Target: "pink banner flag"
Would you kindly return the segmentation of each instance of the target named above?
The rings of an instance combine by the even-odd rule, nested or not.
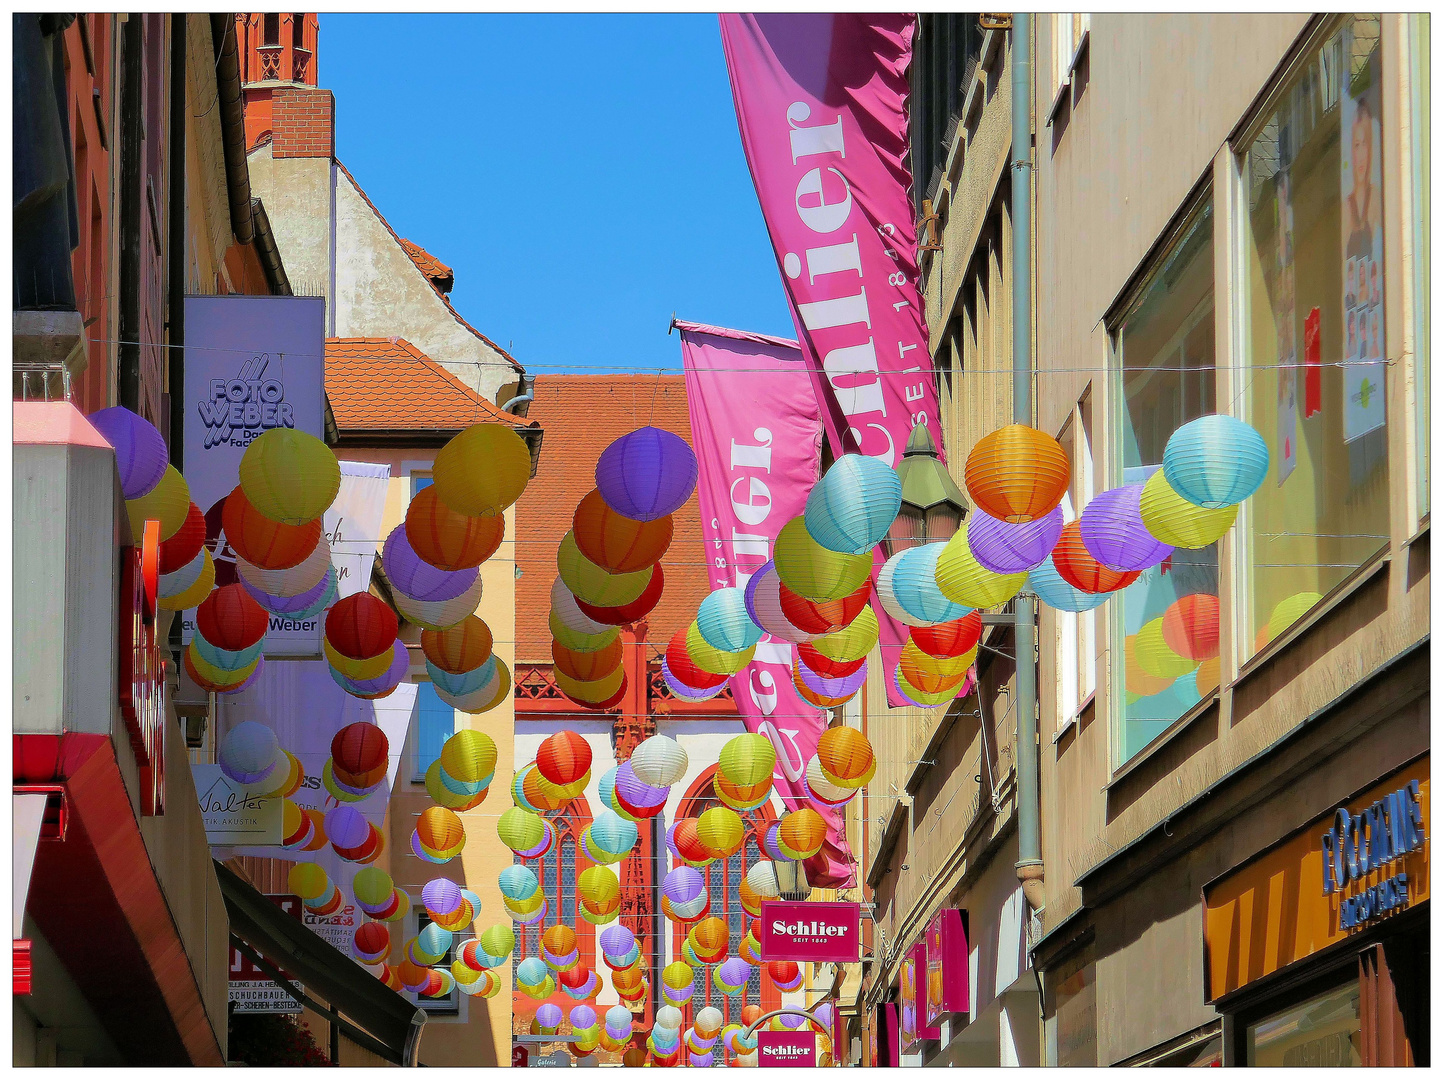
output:
[[[697,489],[710,589],[741,587],[771,558],[772,545],[783,524],[800,513],[819,474],[821,422],[813,390],[795,341],[679,321],[693,446],[700,466]],[[766,735],[776,747],[775,786],[789,810],[812,805],[828,823],[828,838],[817,858],[808,861],[809,879],[818,887],[841,888],[855,882],[841,811],[809,800],[804,784],[805,769],[827,724],[825,714],[799,697],[792,679],[793,644],[766,634],[758,645],[753,661],[731,680],[733,698],[748,730]]]
[[[945,454],[920,293],[907,140],[908,69],[915,26],[913,14],[721,14],[721,31],[743,146],[782,275],[800,341],[834,453],[858,452],[897,465],[913,426],[927,424],[943,461]],[[892,677],[908,632],[873,602],[879,619],[889,704],[906,705]]]

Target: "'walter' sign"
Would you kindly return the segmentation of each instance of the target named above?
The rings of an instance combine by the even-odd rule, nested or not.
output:
[[[278,845],[282,839],[282,800],[278,798],[265,798],[264,784],[253,786],[243,785],[227,777],[219,765],[195,764],[191,768],[209,845]]]
[[[816,1033],[811,1031],[763,1031],[758,1032],[758,1067],[816,1067]]]
[[[821,963],[854,963],[859,960],[860,940],[860,905],[854,902],[764,901],[762,905],[760,955],[763,961],[784,960]]]

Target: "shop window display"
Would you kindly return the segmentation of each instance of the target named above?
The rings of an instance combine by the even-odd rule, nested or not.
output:
[[[1270,474],[1244,510],[1242,601],[1246,631],[1239,645],[1242,659],[1265,647],[1389,542],[1390,531],[1388,429],[1385,306],[1396,300],[1386,276],[1382,170],[1384,131],[1380,16],[1350,16],[1294,74],[1264,125],[1243,153],[1247,363],[1243,387],[1249,421],[1263,434],[1271,454]]]
[[[1355,978],[1343,986],[1310,999],[1291,1008],[1248,1026],[1246,1036],[1247,1066],[1324,1067],[1357,1067],[1362,1065],[1361,1051],[1360,986]]]

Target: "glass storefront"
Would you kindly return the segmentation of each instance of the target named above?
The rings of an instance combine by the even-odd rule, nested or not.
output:
[[[1360,987],[1357,979],[1246,1027],[1246,1062],[1247,1066],[1296,1067],[1357,1067],[1362,1065],[1361,1046]]]

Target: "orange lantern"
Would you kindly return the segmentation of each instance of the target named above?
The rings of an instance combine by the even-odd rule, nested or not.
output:
[[[966,676],[966,671],[949,674],[924,666],[923,661],[915,655],[909,656],[904,652],[899,660],[898,668],[902,673],[908,684],[925,694],[935,694],[954,689],[960,686]]]
[[[299,525],[289,525],[272,520],[253,507],[238,485],[225,499],[222,514],[222,523],[227,543],[245,560],[260,568],[278,570],[297,566],[313,552],[320,538],[322,519],[317,518]]]
[[[1093,558],[1084,545],[1080,533],[1080,522],[1076,520],[1065,525],[1052,553],[1054,566],[1065,581],[1081,591],[1095,594],[1109,592],[1124,588],[1137,580],[1142,571],[1119,571],[1108,568]]]
[[[874,751],[867,737],[853,727],[839,726],[826,729],[818,740],[817,749],[818,760],[825,771],[832,777],[845,783],[853,782],[867,775],[874,763]]]
[[[554,811],[566,805],[571,800],[559,787],[546,779],[533,764],[524,772],[522,782],[522,794],[527,802],[542,812]]]
[[[447,808],[436,806],[430,806],[420,814],[415,831],[422,845],[434,851],[450,851],[463,843],[465,839],[465,831],[459,816]]]
[[[711,861],[713,856],[709,849],[701,842],[698,832],[698,821],[693,818],[683,818],[676,822],[672,835],[672,839],[677,851],[685,861],[699,864]]]
[[[577,947],[577,935],[573,929],[565,925],[557,924],[546,929],[540,941],[555,957],[562,958],[569,956]]]
[[[348,659],[361,660],[376,657],[390,649],[396,640],[399,628],[397,616],[383,600],[369,593],[362,592],[340,599],[330,610],[326,617],[325,636],[335,651]]]
[[[237,653],[252,647],[265,636],[270,616],[239,582],[215,589],[196,609],[196,628],[206,642],[218,649]]]
[[[438,497],[434,484],[419,491],[408,506],[405,522],[405,535],[415,553],[426,562],[442,570],[455,571],[479,566],[499,548],[504,536],[505,520],[503,514],[468,516],[452,510]]]
[[[783,816],[778,835],[779,842],[792,852],[799,854],[803,858],[808,858],[820,851],[825,838],[827,829],[825,821],[816,811],[808,807],[792,811]]]
[[[601,649],[593,652],[576,652],[553,640],[552,653],[555,667],[569,677],[582,682],[589,682],[604,678],[621,665],[624,645],[619,637]]]
[[[537,769],[551,783],[562,787],[574,784],[585,776],[590,769],[593,755],[589,744],[583,736],[569,729],[564,729],[547,737],[538,750],[536,761]]]
[[[1051,512],[1060,502],[1069,485],[1070,467],[1066,452],[1054,438],[1028,425],[1013,424],[995,430],[978,441],[967,458],[964,475],[966,487],[975,504],[992,517],[1011,523],[1030,522]]]
[[[659,561],[672,542],[674,528],[671,514],[645,523],[624,517],[609,507],[598,490],[593,489],[578,505],[573,518],[573,533],[578,547],[589,560],[614,573],[626,573],[640,570]]]
[[[726,922],[716,916],[709,916],[696,924],[691,933],[694,945],[700,952],[710,955],[725,951],[729,941],[729,929]]]
[[[1215,658],[1219,652],[1220,618],[1219,597],[1209,594],[1195,593],[1181,597],[1166,609],[1162,618],[1161,632],[1165,643],[1178,655],[1187,659],[1200,661]]]
[[[463,674],[479,668],[492,655],[493,639],[490,629],[484,621],[473,614],[447,629],[438,631],[423,630],[421,634],[421,647],[426,658],[439,669],[454,674]]]
[[[832,633],[850,624],[860,613],[867,602],[871,587],[870,582],[865,582],[853,592],[835,600],[810,601],[791,590],[783,583],[779,584],[778,593],[782,615],[796,628],[809,635],[818,635]]]
[[[962,618],[927,627],[916,627],[912,629],[911,640],[921,652],[933,657],[946,658],[961,656],[976,647],[980,639],[982,628],[981,613],[975,611]]]
[[[640,987],[642,974],[638,968],[630,968],[612,972],[611,979],[613,987],[619,992],[624,991],[634,991]]]

